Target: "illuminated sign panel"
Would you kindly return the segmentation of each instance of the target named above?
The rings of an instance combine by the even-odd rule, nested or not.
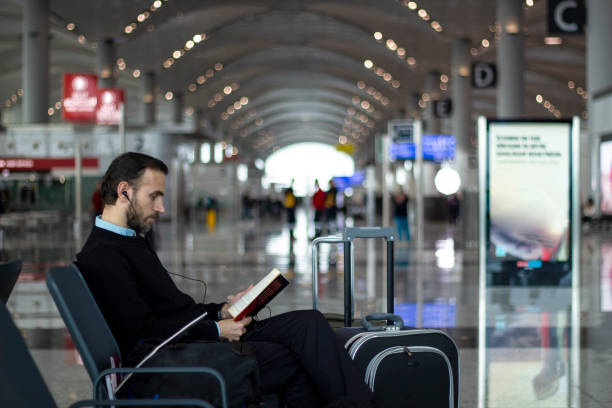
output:
[[[96,118],[96,110],[98,102],[97,91],[97,76],[93,74],[65,73],[63,79],[63,119],[68,121],[77,122],[95,122]]]
[[[490,271],[502,273],[496,276],[506,283],[519,278],[516,274],[518,270],[535,270],[536,274],[529,274],[533,284],[550,284],[549,279],[558,281],[570,272],[571,244],[571,162],[572,158],[571,143],[571,123],[566,121],[541,122],[488,121],[488,171],[486,181],[487,201],[486,235],[487,264]]]
[[[97,124],[108,125],[118,125],[121,121],[121,105],[123,105],[125,98],[123,89],[99,88],[97,91],[97,98],[96,121]]]

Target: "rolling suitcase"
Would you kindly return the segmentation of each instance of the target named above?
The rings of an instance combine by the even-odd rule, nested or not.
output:
[[[317,252],[318,245],[322,243],[342,243],[344,247],[344,327],[336,330],[338,337],[344,344],[350,356],[361,370],[365,381],[374,393],[379,408],[395,407],[458,408],[459,395],[459,354],[455,343],[447,334],[439,330],[421,329],[404,329],[401,317],[393,314],[394,272],[393,252],[394,232],[393,228],[367,227],[360,228],[346,228],[342,237],[324,237],[313,239],[312,248],[313,270],[313,308],[317,309],[318,283]],[[351,327],[353,322],[353,308],[354,262],[353,241],[357,238],[385,238],[387,245],[387,313],[368,315],[362,321],[363,328]],[[383,325],[374,326],[373,321],[385,321]]]

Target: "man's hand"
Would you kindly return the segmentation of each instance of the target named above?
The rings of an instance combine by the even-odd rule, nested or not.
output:
[[[240,292],[235,295],[227,297],[228,303],[224,304],[222,308],[221,309],[221,317],[224,319],[228,319],[232,317],[227,310],[254,286],[252,284],[244,290]]]
[[[237,322],[232,319],[228,319],[222,320],[218,322],[220,329],[220,337],[226,338],[230,341],[238,341],[242,335],[246,333],[246,326],[251,323],[253,317],[247,317]]]

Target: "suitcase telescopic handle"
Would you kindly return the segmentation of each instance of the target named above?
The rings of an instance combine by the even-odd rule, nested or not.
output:
[[[347,227],[344,231],[344,239],[351,241],[355,238],[384,238],[388,241],[395,241],[395,232],[394,228],[390,227]]]
[[[340,236],[327,236],[325,237],[319,237],[314,239],[311,244],[312,250],[312,282],[313,310],[317,310],[318,306],[318,248],[319,244],[324,243],[334,244],[335,243],[344,243],[344,239]]]
[[[395,230],[391,227],[351,227],[344,230],[345,266],[345,274],[352,278],[354,265],[353,242],[355,238],[383,238],[386,240],[387,260],[387,313],[394,313],[394,252]],[[350,326],[352,321],[353,307],[353,295],[351,282],[348,282],[349,288],[345,282],[345,325]]]

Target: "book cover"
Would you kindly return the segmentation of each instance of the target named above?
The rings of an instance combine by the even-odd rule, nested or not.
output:
[[[238,321],[248,316],[254,316],[264,307],[282,290],[289,284],[289,281],[275,268],[261,280],[248,292],[232,306],[228,310],[234,321]]]

